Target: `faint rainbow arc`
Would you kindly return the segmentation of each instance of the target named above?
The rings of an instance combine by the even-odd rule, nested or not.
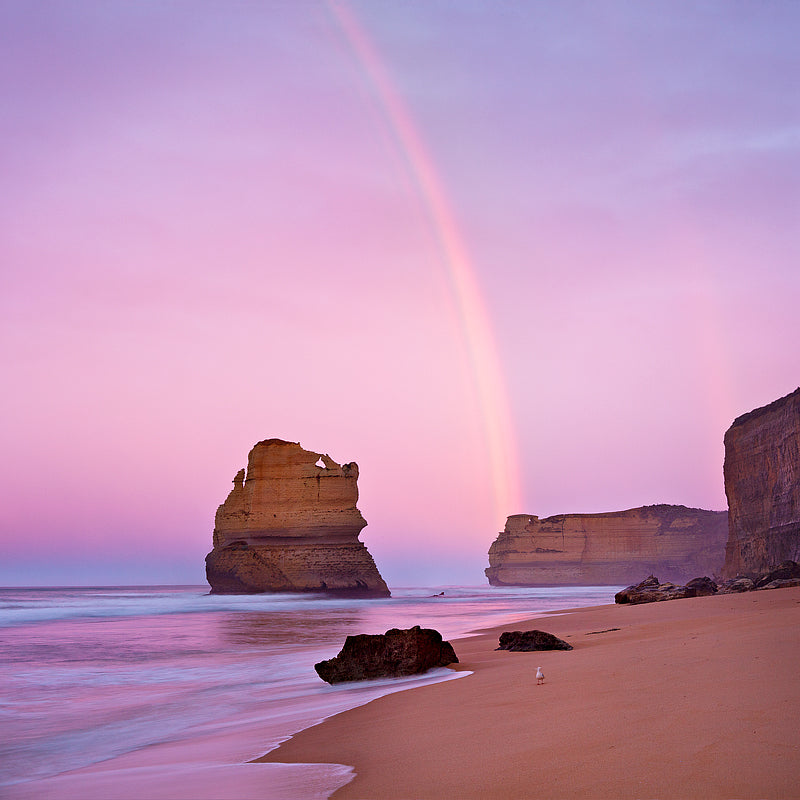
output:
[[[468,253],[434,165],[406,107],[393,85],[374,46],[355,16],[343,2],[329,2],[328,6],[373,86],[394,135],[405,158],[427,212],[440,247],[469,360],[486,441],[496,522],[502,523],[507,515],[521,512],[521,486],[518,456],[504,374],[500,364],[491,324]]]

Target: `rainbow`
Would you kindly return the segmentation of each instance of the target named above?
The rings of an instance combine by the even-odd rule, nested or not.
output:
[[[374,45],[354,14],[345,3],[338,0],[327,4],[372,86],[414,182],[437,241],[460,326],[460,332],[467,354],[481,417],[491,479],[493,505],[497,523],[503,523],[507,515],[521,512],[520,469],[508,396],[490,320],[470,258],[436,169],[406,105],[395,88]]]

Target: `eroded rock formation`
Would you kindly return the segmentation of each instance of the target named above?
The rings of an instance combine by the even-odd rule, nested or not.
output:
[[[315,664],[315,669],[320,677],[328,683],[335,683],[387,677],[402,677],[425,672],[431,669],[459,662],[451,643],[443,640],[439,631],[416,626],[410,629],[390,629],[384,634],[361,634],[347,637],[340,653],[334,658]]]
[[[543,519],[530,515],[515,515],[508,518],[505,529],[491,546],[486,574],[491,585],[603,585],[626,584],[639,579],[642,574],[660,573],[670,580],[681,582],[699,574],[717,574],[722,566],[728,534],[727,513],[694,509],[672,505],[654,505],[620,512],[558,515]]]
[[[751,576],[764,572],[786,560],[800,561],[800,387],[792,393],[768,405],[738,417],[724,436],[725,453],[724,470],[725,488],[729,509],[729,535],[722,577]]]
[[[365,545],[357,538],[367,523],[356,506],[358,467],[355,463],[339,465],[327,455],[305,450],[299,444],[270,438],[256,444],[249,453],[247,470],[240,470],[234,478],[234,487],[216,513],[213,548],[206,558],[206,574],[212,593],[322,592],[364,596],[386,596],[390,593]]]

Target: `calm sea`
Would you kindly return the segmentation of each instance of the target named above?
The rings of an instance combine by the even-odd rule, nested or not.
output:
[[[547,611],[612,602],[616,587],[566,587],[513,589],[486,587],[393,588],[390,599],[353,600],[307,595],[210,596],[204,587],[0,588],[0,798],[130,798],[214,800],[260,798],[323,798],[350,779],[349,767],[248,764],[294,733],[334,714],[393,691],[457,676],[444,668],[420,678],[329,686],[316,677],[313,664],[338,652],[347,634],[383,632],[392,627],[433,626],[449,640],[487,626],[510,623]]]

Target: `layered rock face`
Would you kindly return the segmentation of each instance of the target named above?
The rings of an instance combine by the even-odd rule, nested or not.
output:
[[[486,574],[491,585],[618,585],[640,580],[642,575],[658,573],[673,581],[685,581],[697,575],[718,573],[723,563],[728,532],[727,511],[716,512],[671,505],[656,505],[609,513],[558,515],[543,519],[530,515],[515,515],[508,518],[505,529],[491,546]]]
[[[298,444],[274,438],[257,443],[249,453],[247,470],[240,470],[235,477],[233,489],[216,513],[213,548],[206,558],[206,574],[213,593],[319,592],[366,596],[386,596],[390,593],[365,545],[357,537],[367,523],[356,506],[358,467],[355,463],[339,465],[327,455],[305,450]]]
[[[800,387],[792,393],[764,407],[757,409],[737,418],[725,434],[724,480],[729,509],[729,535],[722,577],[731,578],[737,575],[752,575],[764,572],[787,560],[800,561]]]

